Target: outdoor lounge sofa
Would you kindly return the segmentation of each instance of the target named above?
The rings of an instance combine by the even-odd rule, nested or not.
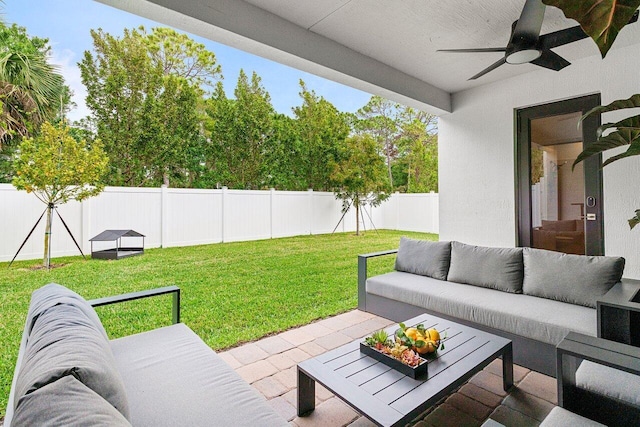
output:
[[[61,425],[156,426],[206,426],[219,425],[284,426],[288,425],[261,396],[232,369],[186,325],[179,323],[179,290],[176,286],[89,301],[59,284],[49,284],[35,291],[32,296],[16,366],[5,419],[5,426]],[[173,325],[113,340],[109,339],[93,307],[163,294],[173,294]]]
[[[556,347],[570,331],[592,336],[597,336],[596,300],[622,279],[625,258],[572,255],[531,248],[492,248],[467,245],[459,242],[431,242],[402,238],[399,249],[368,254],[359,256],[358,283],[358,308],[396,321],[400,321],[426,312],[502,336],[513,340],[514,363],[556,377]],[[367,263],[370,258],[397,253],[394,272],[367,278]]]

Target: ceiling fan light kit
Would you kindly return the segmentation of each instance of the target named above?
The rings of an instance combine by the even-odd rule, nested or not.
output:
[[[512,64],[522,64],[530,62],[539,58],[542,54],[541,50],[533,49],[525,49],[516,51],[507,55],[505,59],[507,63]]]

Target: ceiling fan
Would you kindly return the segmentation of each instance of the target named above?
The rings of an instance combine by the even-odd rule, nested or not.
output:
[[[469,80],[474,80],[492,71],[505,63],[512,64],[519,64],[530,63],[553,70],[559,71],[571,63],[550,49],[583,39],[588,37],[581,28],[577,26],[542,35],[540,33],[545,11],[545,5],[539,0],[527,0],[518,20],[513,23],[509,42],[505,48],[448,49],[442,49],[437,51],[446,52],[467,53],[490,52],[504,52],[504,57],[470,78]],[[637,10],[630,23],[637,21],[638,17]]]

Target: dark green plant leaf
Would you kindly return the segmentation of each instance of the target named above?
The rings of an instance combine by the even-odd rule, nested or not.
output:
[[[635,211],[635,216],[628,220],[630,228],[631,229],[633,229],[636,225],[640,224],[640,209],[639,209]]]
[[[630,117],[622,120],[616,123],[607,123],[600,126],[597,130],[597,137],[600,138],[605,131],[609,129],[616,128],[619,130],[629,130],[631,131],[636,130],[640,130],[640,115],[632,117]]]
[[[542,0],[544,4],[557,7],[562,10],[565,16],[576,20],[580,25],[586,34],[590,36],[595,42],[604,58],[611,47],[619,32],[629,21],[635,11],[640,5],[640,0]]]
[[[622,109],[635,108],[640,107],[640,94],[634,94],[630,98],[622,100],[616,100],[607,105],[595,107],[584,114],[584,116],[580,119],[583,120],[591,114],[596,113],[603,113],[612,111],[616,111]]]
[[[636,143],[631,145],[625,152],[609,158],[603,163],[603,167],[613,162],[624,158],[633,156],[640,155],[640,142],[636,137]]]
[[[631,144],[635,140],[638,138],[637,132],[625,131],[617,131],[611,133],[604,137],[599,138],[598,141],[591,144],[582,152],[577,157],[572,166],[572,171],[578,163],[591,156],[595,155],[613,148]],[[631,135],[635,133],[635,137]]]

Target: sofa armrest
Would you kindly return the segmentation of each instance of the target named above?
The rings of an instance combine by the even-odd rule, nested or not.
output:
[[[114,304],[150,297],[169,294],[173,294],[172,309],[172,318],[173,324],[180,323],[180,288],[176,286],[168,286],[165,287],[130,293],[107,297],[90,300],[88,301],[91,306],[96,307]]]
[[[395,254],[398,252],[398,249],[394,249],[392,250],[388,250],[358,255],[358,309],[366,312],[366,291],[367,269],[367,262],[369,258],[371,258]]]
[[[570,411],[610,426],[617,425],[630,425],[629,421],[638,420],[640,416],[640,409],[631,404],[627,404],[622,401],[593,394],[576,386],[576,373],[582,361],[588,361],[632,374],[637,375],[640,382],[640,348],[612,341],[576,333],[571,331],[557,347],[557,371],[558,405]]]

